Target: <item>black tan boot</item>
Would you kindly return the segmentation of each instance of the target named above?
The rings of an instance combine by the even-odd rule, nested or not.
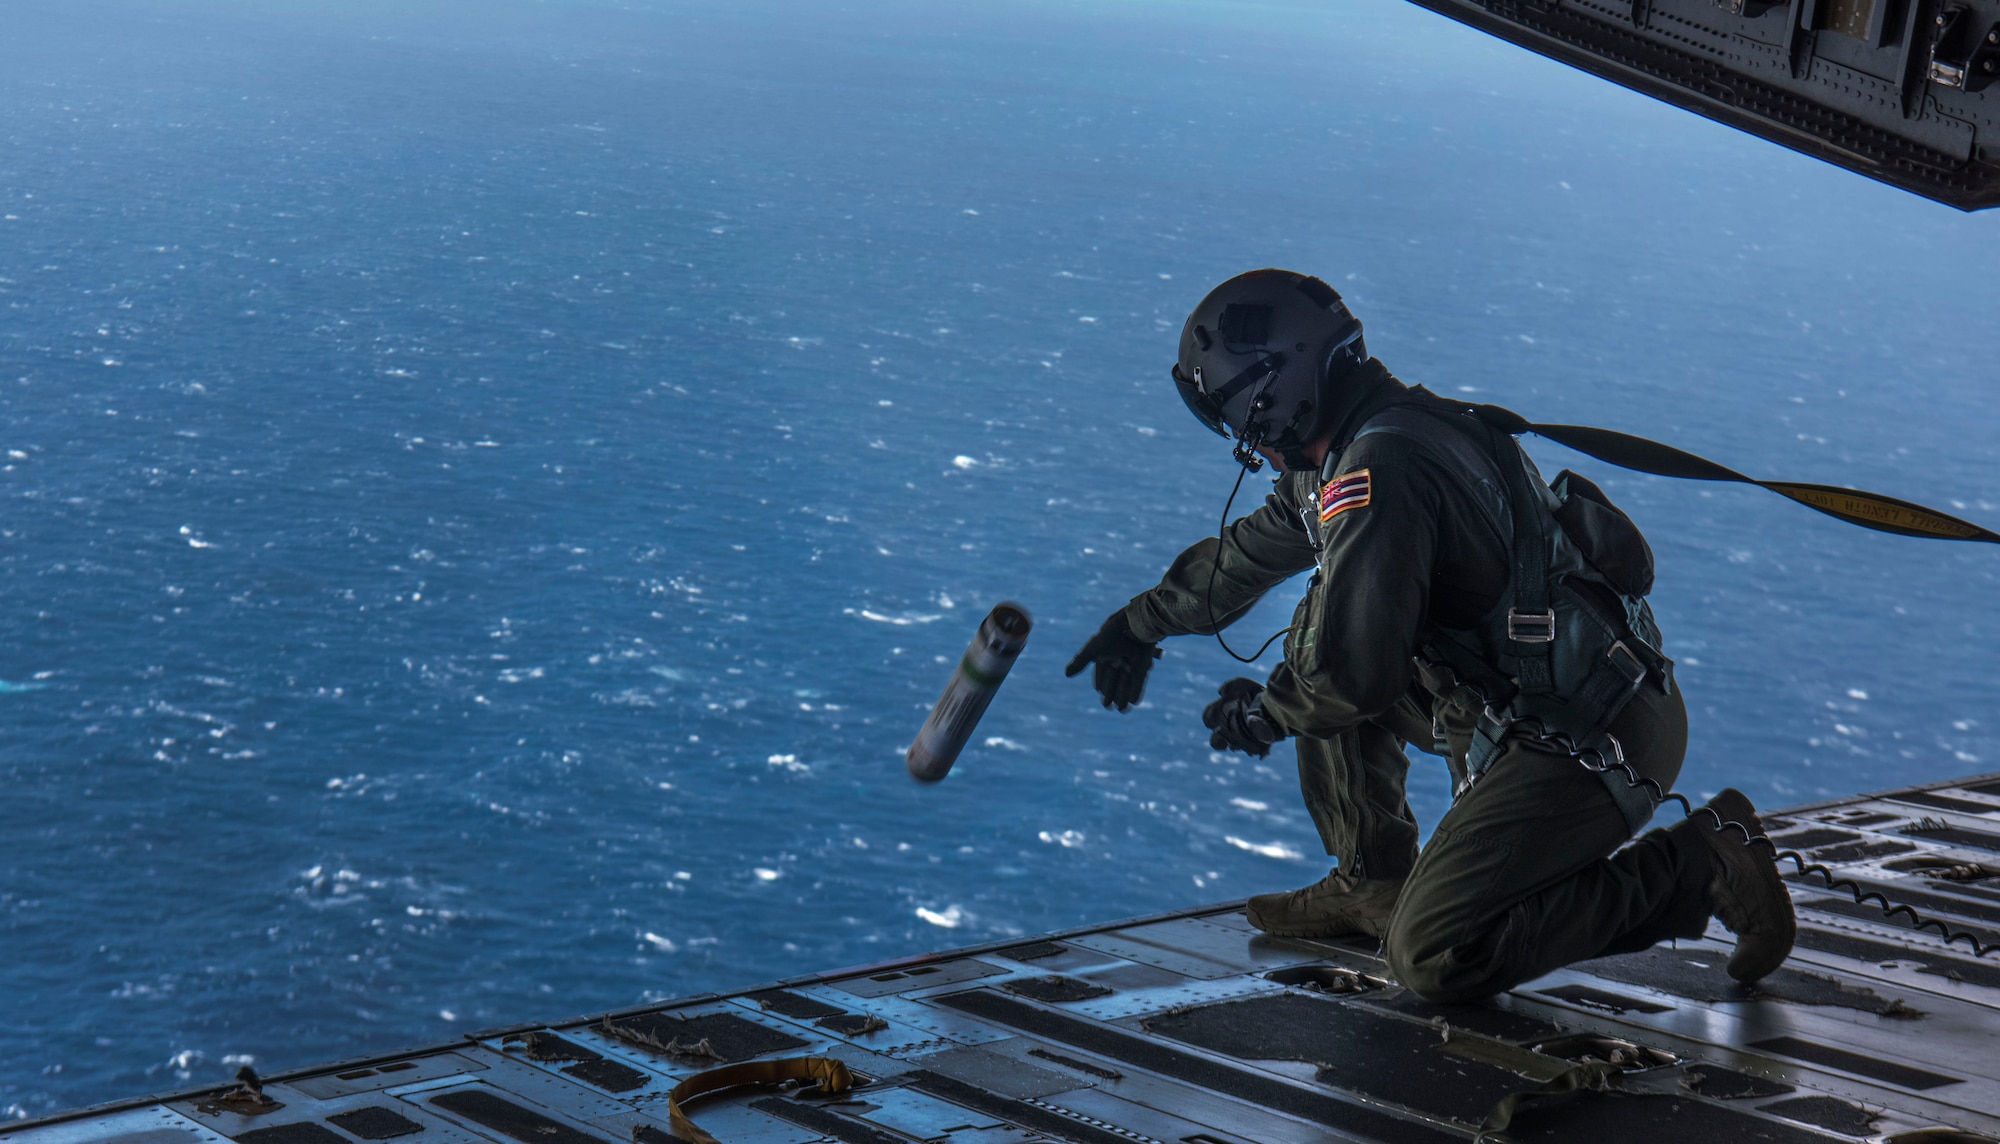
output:
[[[1743,834],[1732,826],[1718,832],[1705,814],[1694,816],[1712,856],[1711,894],[1713,915],[1739,938],[1726,970],[1738,981],[1753,982],[1776,970],[1785,960],[1793,947],[1797,925],[1792,903],[1769,846],[1746,846]],[[1707,805],[1724,823],[1740,823],[1753,836],[1763,836],[1763,827],[1748,797],[1731,787],[1718,793]]]
[[[1336,869],[1318,882],[1298,890],[1253,896],[1247,901],[1246,916],[1253,926],[1274,936],[1322,938],[1362,935],[1379,939],[1385,934],[1405,879],[1358,879]]]

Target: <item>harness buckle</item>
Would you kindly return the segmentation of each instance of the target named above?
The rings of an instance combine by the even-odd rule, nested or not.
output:
[[[1631,685],[1635,686],[1642,682],[1648,673],[1644,662],[1621,640],[1614,643],[1606,654],[1606,661]]]
[[[1510,641],[1522,643],[1553,643],[1556,637],[1556,617],[1552,609],[1541,613],[1524,613],[1511,607],[1507,614],[1507,637]]]
[[[1516,723],[1510,711],[1496,711],[1490,703],[1484,705],[1475,723],[1464,764],[1466,777],[1454,788],[1454,800],[1472,787],[1494,763],[1502,752],[1506,737]]]

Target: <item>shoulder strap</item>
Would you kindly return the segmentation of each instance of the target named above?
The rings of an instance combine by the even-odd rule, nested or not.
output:
[[[1441,407],[1440,399],[1419,387],[1414,387],[1396,400],[1373,412],[1339,448],[1330,450],[1323,465],[1320,477],[1322,483],[1340,474],[1336,471],[1345,450],[1364,437],[1379,434],[1397,436],[1423,444],[1430,443],[1424,434],[1405,422],[1407,418],[1403,416],[1412,413],[1433,418],[1453,418],[1467,422],[1476,435],[1480,425],[1465,416],[1466,406],[1450,403]]]
[[[1496,428],[1492,433],[1493,453],[1507,485],[1513,519],[1512,603],[1506,615],[1505,632],[1510,654],[1516,658],[1516,675],[1523,695],[1549,694],[1555,690],[1550,651],[1555,638],[1555,619],[1548,585],[1549,551],[1546,509],[1527,476],[1522,452],[1512,436]]]
[[[1555,636],[1555,618],[1549,586],[1550,518],[1543,500],[1526,471],[1524,454],[1508,430],[1468,418],[1453,428],[1467,435],[1469,444],[1491,456],[1505,487],[1512,524],[1511,599],[1502,597],[1508,608],[1504,618],[1506,653],[1515,660],[1513,680],[1521,695],[1550,695],[1556,690],[1551,651]],[[1352,440],[1380,432],[1423,442],[1425,436],[1393,416],[1407,411],[1438,418],[1462,416],[1467,406],[1442,401],[1418,390],[1410,398],[1375,413],[1357,431]],[[1452,667],[1462,676],[1494,676],[1491,666],[1455,661]],[[1447,660],[1464,661],[1451,640],[1438,640],[1435,649]],[[1330,455],[1321,475],[1323,480],[1337,476],[1338,456]]]
[[[1319,481],[1323,484],[1341,475],[1342,463],[1347,451],[1363,438],[1378,435],[1394,436],[1421,443],[1422,436],[1407,426],[1396,423],[1384,416],[1394,410],[1386,410],[1367,421],[1351,438],[1341,450],[1329,450],[1319,475]]]

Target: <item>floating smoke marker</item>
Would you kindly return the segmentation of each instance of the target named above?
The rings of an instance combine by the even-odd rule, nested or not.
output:
[[[994,608],[985,619],[906,755],[906,765],[911,775],[921,782],[935,782],[945,778],[1025,644],[1033,622],[1024,608],[1017,604],[1003,602]]]

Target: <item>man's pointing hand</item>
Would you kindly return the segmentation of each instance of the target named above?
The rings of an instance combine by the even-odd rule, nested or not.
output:
[[[1066,666],[1065,675],[1073,678],[1087,666],[1095,664],[1092,683],[1107,708],[1113,707],[1122,712],[1138,704],[1143,696],[1145,681],[1153,662],[1163,654],[1157,644],[1140,640],[1132,633],[1122,608],[1112,614]]]

